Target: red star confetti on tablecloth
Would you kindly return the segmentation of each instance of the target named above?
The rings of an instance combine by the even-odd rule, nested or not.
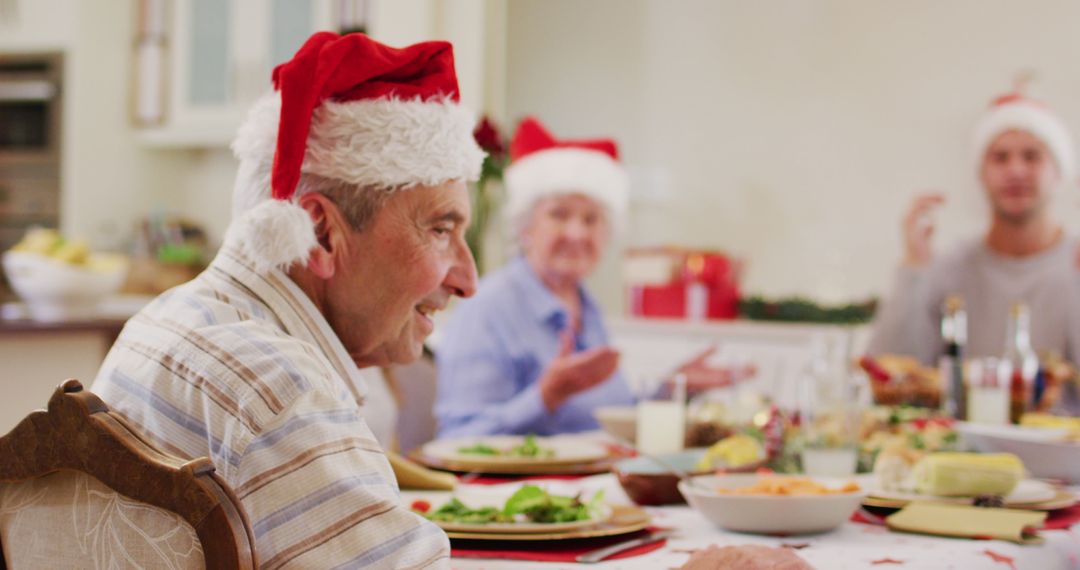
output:
[[[870,563],[873,565],[884,565],[888,564],[895,565],[904,565],[906,561],[889,558],[884,558],[882,559],[875,560]]]
[[[989,549],[985,549],[982,553],[990,557],[994,562],[998,562],[1006,564],[1014,570],[1016,570],[1015,562],[1014,558],[1009,556],[998,553]]]

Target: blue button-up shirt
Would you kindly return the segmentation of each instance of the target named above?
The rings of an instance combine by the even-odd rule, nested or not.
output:
[[[494,434],[534,434],[543,435],[590,430],[599,428],[591,412],[601,405],[631,405],[635,400],[623,375],[619,371],[597,386],[574,395],[552,414],[547,411],[540,394],[538,380],[548,365],[558,355],[560,332],[569,327],[569,315],[564,305],[541,281],[524,258],[518,257],[506,266],[484,278],[475,297],[460,302],[455,310],[437,352],[438,376],[438,395],[435,411],[439,424],[439,438]],[[598,306],[584,289],[579,287],[582,303],[581,328],[575,339],[577,351],[609,344]]]

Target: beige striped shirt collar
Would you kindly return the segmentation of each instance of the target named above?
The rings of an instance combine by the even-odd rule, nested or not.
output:
[[[327,321],[307,295],[282,271],[275,269],[265,272],[257,272],[249,259],[236,246],[226,243],[210,266],[219,271],[250,291],[256,297],[268,305],[282,322],[285,331],[291,336],[308,342],[316,346],[332,365],[339,376],[343,379],[359,405],[363,404],[367,390],[359,370],[346,349]]]

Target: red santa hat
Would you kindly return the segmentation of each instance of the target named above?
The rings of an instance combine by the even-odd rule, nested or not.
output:
[[[538,200],[546,195],[565,194],[583,194],[595,200],[607,208],[613,224],[620,225],[627,209],[629,185],[628,176],[620,164],[616,142],[609,139],[579,140],[557,140],[536,118],[528,117],[521,122],[512,140],[510,149],[511,163],[503,175],[508,194],[507,213],[511,220],[517,220],[529,212]]]
[[[1068,129],[1061,118],[1042,102],[1024,95],[1018,86],[1017,90],[994,99],[989,109],[980,119],[976,126],[973,146],[976,168],[981,169],[987,148],[1001,134],[1010,130],[1020,130],[1032,134],[1043,142],[1056,162],[1061,179],[1071,185],[1076,179],[1076,160],[1074,143]]]
[[[241,163],[234,193],[234,219],[228,233],[260,269],[285,267],[304,261],[317,242],[311,217],[291,200],[302,171],[355,185],[363,191],[393,191],[419,185],[438,185],[451,180],[477,180],[484,155],[471,135],[475,117],[460,105],[451,44],[439,41],[426,42],[399,49],[383,45],[362,34],[339,35],[322,31],[309,38],[292,59],[273,69],[273,91],[255,102],[231,147]]]

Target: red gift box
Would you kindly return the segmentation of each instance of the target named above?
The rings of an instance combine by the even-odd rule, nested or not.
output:
[[[663,318],[683,318],[692,320],[737,318],[739,291],[738,284],[742,263],[720,252],[695,250],[669,247],[632,250],[627,253],[626,266],[629,306],[629,312],[632,316]]]

